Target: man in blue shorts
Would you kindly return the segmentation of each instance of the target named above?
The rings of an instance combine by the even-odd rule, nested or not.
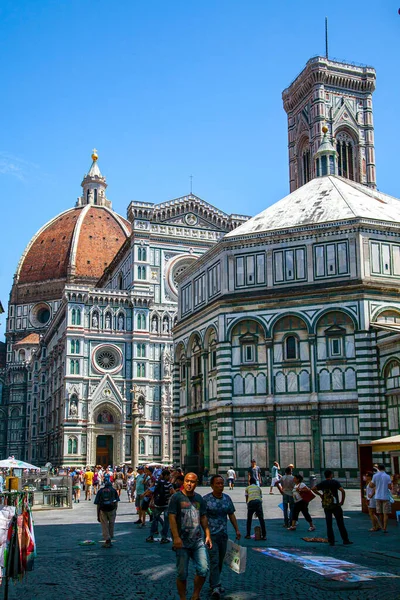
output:
[[[193,561],[196,573],[194,581],[194,589],[191,600],[198,600],[209,570],[207,551],[206,546],[211,549],[212,545],[206,512],[206,505],[203,499],[199,494],[195,493],[195,489],[198,483],[198,479],[196,473],[188,473],[185,477],[182,491],[177,491],[170,499],[168,510],[170,527],[173,539],[173,548],[176,553],[177,579],[177,587],[180,600],[186,600],[186,586],[188,574],[189,559]],[[203,539],[203,530],[205,535],[205,543]]]

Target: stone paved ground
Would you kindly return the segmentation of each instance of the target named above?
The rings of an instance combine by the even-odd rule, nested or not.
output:
[[[93,503],[82,501],[71,510],[60,510],[36,512],[35,519],[38,554],[34,571],[28,574],[25,582],[10,585],[9,599],[40,600],[70,600],[89,597],[98,600],[113,598],[156,600],[178,599],[175,589],[174,555],[169,545],[149,544],[144,541],[149,534],[149,526],[139,530],[134,524],[134,506],[126,502],[126,495],[124,491],[119,507],[113,548],[106,550],[98,543],[94,546],[79,547],[78,542],[86,539],[101,540],[100,527],[96,520],[96,512]],[[263,545],[293,552],[306,551],[314,555],[332,556],[354,562],[374,570],[382,570],[400,576],[400,527],[390,521],[389,534],[369,533],[370,522],[360,511],[358,491],[348,491],[345,507],[346,525],[355,544],[346,548],[339,543],[333,549],[327,544],[315,544],[302,541],[301,536],[310,536],[302,516],[296,532],[289,532],[282,527],[282,513],[278,506],[281,497],[277,494],[264,496],[264,510],[267,520],[268,542],[242,541],[248,548],[247,574],[239,575],[224,567],[223,584],[227,591],[225,595],[226,600],[281,599],[307,600],[317,595],[325,600],[380,600],[400,598],[400,579],[376,579],[370,582],[356,583],[335,582],[293,564],[265,556],[250,549]],[[235,503],[241,530],[244,536],[246,511],[242,488],[236,488],[231,495]],[[317,526],[316,534],[325,536],[325,525],[319,499],[311,503],[311,511]],[[203,589],[202,599],[208,598],[208,584]],[[210,489],[197,488],[202,495]]]

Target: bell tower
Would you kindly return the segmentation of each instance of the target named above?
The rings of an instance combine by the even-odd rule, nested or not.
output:
[[[374,134],[372,102],[372,94],[375,88],[376,73],[373,67],[336,62],[325,57],[318,56],[309,60],[303,70],[282,94],[284,108],[288,117],[288,137],[290,193],[317,176],[317,165],[316,154],[324,140],[329,140],[336,152],[337,166],[337,174],[376,189]],[[328,132],[324,132],[324,127],[328,127]]]

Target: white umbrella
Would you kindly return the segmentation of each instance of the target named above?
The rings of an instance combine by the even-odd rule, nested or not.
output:
[[[29,469],[38,470],[41,468],[31,464],[9,457],[8,459],[2,460],[0,462],[0,468],[8,468]]]

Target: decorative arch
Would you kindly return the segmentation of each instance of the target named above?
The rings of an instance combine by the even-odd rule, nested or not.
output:
[[[314,317],[312,324],[310,333],[315,334],[319,323],[324,316],[329,313],[340,313],[344,314],[350,318],[353,324],[354,328],[354,332],[358,331],[359,325],[355,316],[351,311],[344,307],[336,308],[337,307],[332,307],[323,310],[316,315]]]
[[[277,325],[280,320],[294,318],[298,319],[305,324],[305,329],[307,330],[308,334],[311,333],[311,323],[305,315],[301,313],[291,312],[287,312],[289,313],[275,315],[269,324],[270,336],[272,338],[276,330]]]
[[[115,405],[106,401],[96,406],[93,412],[93,420],[95,424],[119,424],[121,421],[122,415]],[[110,415],[109,421],[107,415]]]
[[[78,452],[78,439],[74,436],[69,436],[68,439],[67,446],[67,450],[68,454],[77,454]]]
[[[391,356],[393,357],[388,358],[382,368],[381,373],[385,381],[385,386],[387,391],[393,389],[400,388],[400,358]]]
[[[193,331],[188,341],[187,346],[188,351],[189,353],[191,349],[193,344],[194,339],[198,338],[201,347],[203,350],[203,338],[201,334],[198,330],[194,330],[196,331]]]
[[[154,313],[151,313],[150,321],[151,327],[151,332],[154,333],[159,333],[160,329],[160,315],[156,312],[152,312]]]
[[[124,308],[120,306],[120,307],[117,312],[115,317],[116,321],[117,329],[118,331],[122,331],[125,330],[126,326],[126,312]]]
[[[97,414],[103,407],[113,411],[116,423],[121,421],[123,409],[123,399],[119,390],[112,378],[107,373],[103,378],[97,387],[93,395],[90,407],[90,412],[94,422],[96,421]]]
[[[180,341],[177,345],[175,349],[175,361],[177,362],[181,359],[182,355],[185,355],[186,357],[186,347],[183,341]]]
[[[218,334],[217,327],[213,324],[214,325],[209,325],[204,335],[204,346],[205,348],[209,348],[209,346],[214,338],[217,343],[218,341]]]
[[[232,336],[232,331],[240,322],[245,321],[253,321],[259,324],[262,328],[263,333],[264,337],[268,337],[267,332],[266,325],[262,318],[252,314],[250,318],[243,317],[239,317],[231,322],[228,327],[226,333],[226,341],[230,341]]]
[[[374,312],[371,317],[371,322],[378,323],[393,323],[400,324],[400,308],[393,306],[387,306],[381,307]]]

